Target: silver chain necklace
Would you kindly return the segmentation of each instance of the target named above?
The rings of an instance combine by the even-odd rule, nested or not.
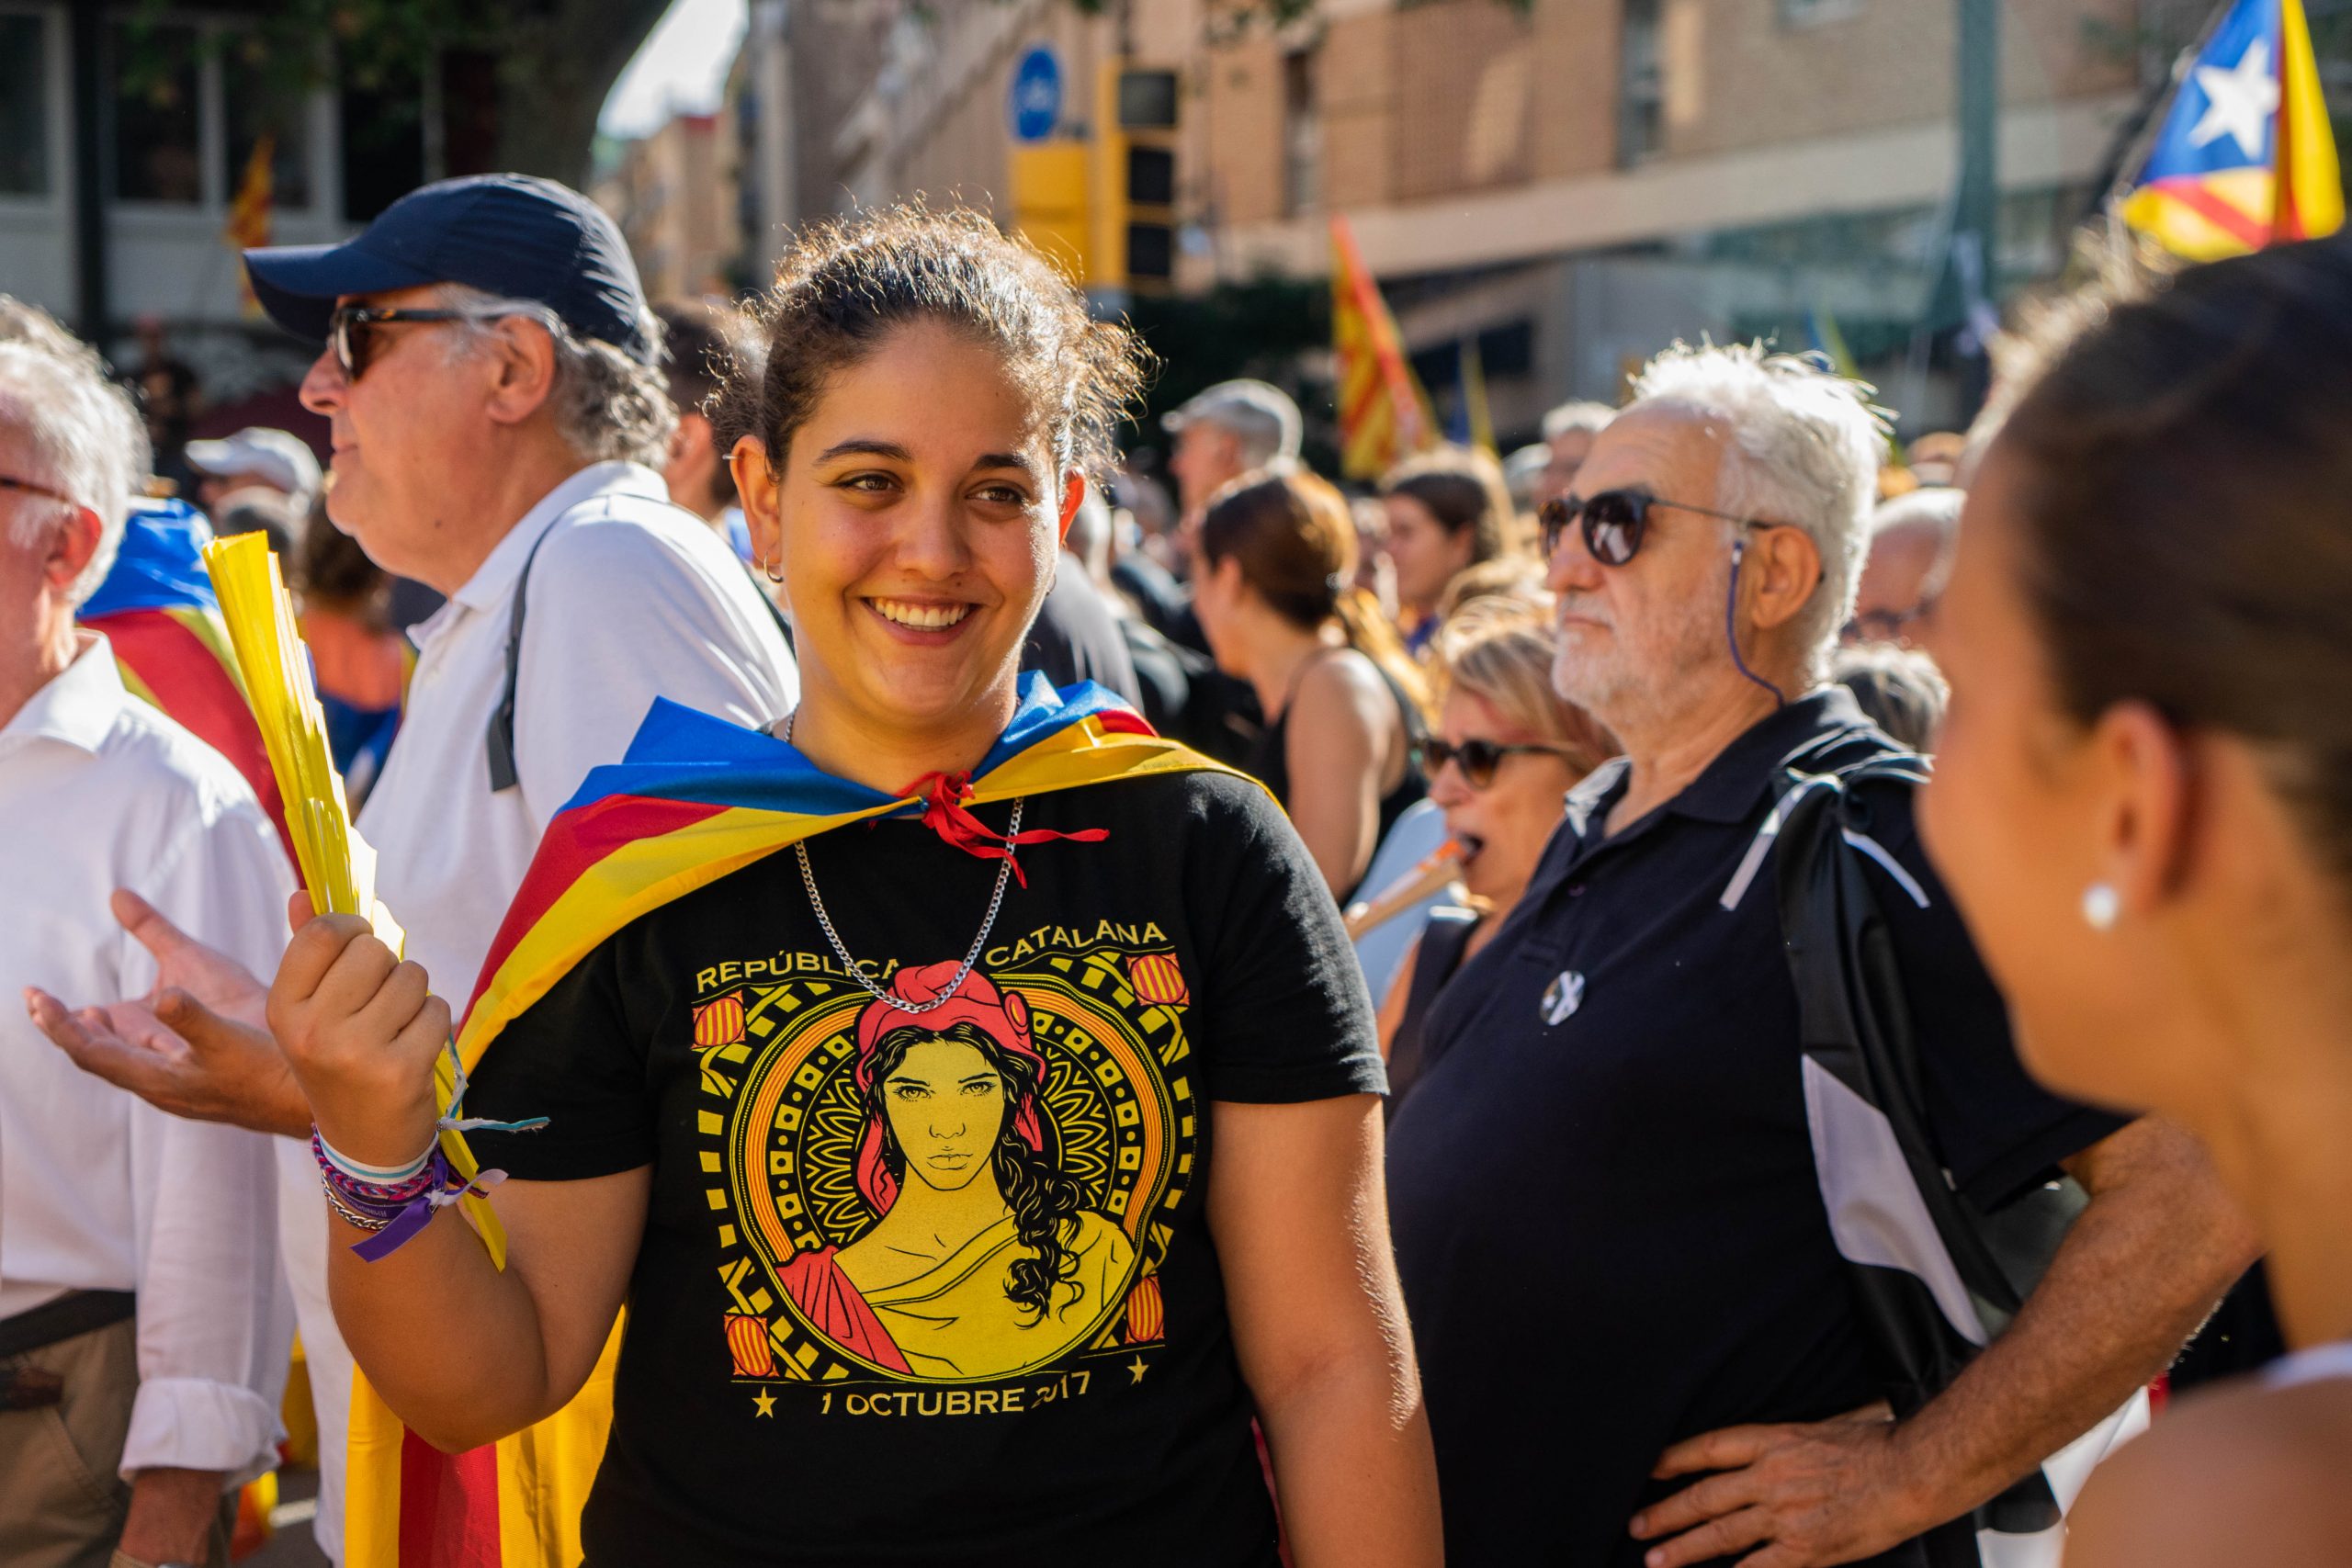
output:
[[[1007,832],[1006,852],[984,919],[971,947],[950,983],[928,1002],[911,1003],[889,993],[872,980],[852,957],[833,925],[814,879],[804,839],[793,844],[800,874],[817,918],[833,951],[848,974],[873,997],[899,1011],[919,1016],[944,1005],[956,995],[975,966],[996,920],[1013,867],[1014,846],[1009,841],[1020,833],[1025,797],[1015,798]],[[781,739],[790,745],[796,712],[785,719]]]

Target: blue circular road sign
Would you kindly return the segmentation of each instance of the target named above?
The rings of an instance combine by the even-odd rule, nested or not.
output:
[[[1061,68],[1052,49],[1040,45],[1027,50],[1019,60],[1011,83],[1008,108],[1012,135],[1021,141],[1031,142],[1047,140],[1056,129],[1061,114],[1063,88]]]

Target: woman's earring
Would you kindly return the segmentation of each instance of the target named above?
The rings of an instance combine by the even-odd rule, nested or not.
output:
[[[763,563],[755,561],[755,565],[759,566],[768,581],[775,584],[781,585],[783,581],[778,569],[780,562],[780,558],[778,561]]]
[[[2120,896],[2112,886],[2103,881],[2093,884],[2084,891],[2081,907],[2083,919],[2091,929],[2101,931],[2113,930],[2121,910]]]

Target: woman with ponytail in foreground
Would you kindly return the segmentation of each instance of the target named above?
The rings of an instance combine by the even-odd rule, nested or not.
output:
[[[1246,475],[1212,501],[1203,522],[1194,604],[1219,667],[1255,686],[1268,726],[1250,768],[1285,807],[1335,896],[1345,905],[1396,818],[1426,793],[1419,755],[1426,694],[1419,672],[1368,594],[1355,585],[1355,535],[1349,505],[1333,486],[1307,471]]]
[[[2352,1562],[2352,247],[2331,238],[2193,268],[2136,302],[2071,301],[2034,337],[2047,367],[2021,385],[1970,487],[1955,572],[1930,636],[1953,691],[1922,817],[1936,858],[2011,1007],[2026,1066],[2057,1092],[2177,1120],[2199,1136],[2260,1234],[2289,1356],[2243,1385],[2190,1398],[2095,1473],[2071,1517],[2067,1568],[2318,1568]]]

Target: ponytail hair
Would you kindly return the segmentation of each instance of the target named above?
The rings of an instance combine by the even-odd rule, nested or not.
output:
[[[1336,621],[1349,646],[1373,661],[1397,684],[1420,716],[1429,715],[1427,681],[1371,595],[1354,583],[1357,563],[1356,534],[1349,503],[1332,484],[1306,469],[1260,470],[1234,481],[1211,501],[1202,525],[1201,549],[1211,569],[1230,558],[1239,562],[1243,581],[1275,614],[1301,629],[1312,631]]]

